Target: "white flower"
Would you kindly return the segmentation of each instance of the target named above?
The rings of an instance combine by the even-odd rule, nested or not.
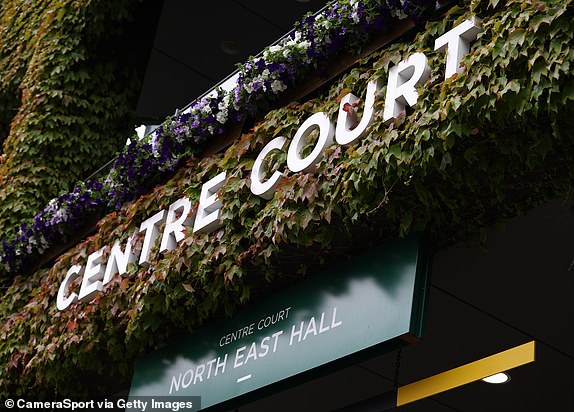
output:
[[[271,83],[271,88],[274,93],[277,93],[282,91],[286,89],[287,87],[283,82],[279,80],[276,80]]]
[[[185,125],[180,127],[177,133],[175,133],[176,139],[177,142],[181,143],[185,140],[185,136],[189,135],[190,134],[190,130],[188,126]]]
[[[270,53],[274,53],[279,51],[283,48],[282,47],[278,45],[274,45],[274,46],[269,47],[268,50]]]
[[[316,19],[316,23],[321,25],[322,26],[326,29],[328,29],[330,26],[330,21],[326,18],[324,14],[320,14]]]
[[[46,209],[51,210],[55,210],[56,204],[58,199],[54,198],[50,200],[46,208]]]
[[[225,124],[227,120],[227,111],[220,111],[216,116],[217,121],[222,124]]]
[[[402,20],[403,19],[407,18],[408,16],[403,10],[391,9],[391,16],[395,17]]]
[[[300,32],[295,32],[294,38],[289,40],[284,43],[284,49],[289,48],[290,48],[292,52],[294,48],[301,50],[308,48],[310,46],[310,42],[306,40],[305,41],[301,41],[302,37]],[[327,25],[327,26],[324,27],[329,27],[330,23],[325,20]]]
[[[409,16],[401,9],[397,9],[393,6],[388,3],[388,0],[387,2],[387,6],[388,6],[390,10],[391,16],[401,19],[407,18]],[[404,6],[405,2],[405,0],[400,0],[401,6]]]

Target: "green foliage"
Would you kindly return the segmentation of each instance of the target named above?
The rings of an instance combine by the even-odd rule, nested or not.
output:
[[[470,9],[454,7],[442,21],[431,22],[411,41],[399,43],[369,57],[316,99],[270,112],[261,123],[222,154],[208,157],[195,164],[190,162],[171,180],[129,205],[99,221],[97,233],[61,256],[53,267],[26,278],[17,277],[0,304],[0,359],[6,366],[0,373],[0,395],[28,395],[35,390],[39,397],[107,393],[128,385],[136,357],[168,343],[179,332],[192,332],[210,318],[231,313],[254,296],[268,292],[271,286],[304,274],[309,267],[320,265],[327,254],[351,254],[354,248],[419,231],[426,231],[441,245],[481,234],[485,227],[502,218],[513,216],[549,198],[570,196],[573,178],[574,85],[570,65],[574,60],[574,24],[571,1],[524,2],[511,0],[502,7],[487,1],[472,3]],[[289,174],[269,202],[250,194],[248,180],[255,158],[267,142],[279,134],[291,137],[310,113],[325,111],[334,119],[340,97],[350,89],[357,95],[364,93],[367,81],[375,75],[386,79],[389,67],[416,51],[426,52],[433,70],[429,81],[421,87],[418,107],[387,126],[382,122],[382,102],[368,136],[346,148],[334,145],[326,151],[316,174]],[[58,288],[71,264],[84,264],[90,253],[119,239],[123,242],[147,218],[184,195],[197,202],[203,182],[225,170],[229,179],[220,192],[225,227],[208,235],[187,234],[177,250],[161,254],[154,251],[150,268],[131,267],[128,277],[115,277],[90,304],[73,304],[66,312],[58,312],[55,303]],[[483,19],[483,30],[465,61],[466,73],[444,81],[444,55],[432,51],[434,39],[473,12]],[[270,163],[284,168],[284,156],[276,156]]]
[[[0,109],[4,109],[0,119],[0,139],[3,143],[3,153],[0,168],[0,231],[6,239],[18,223],[30,217],[60,192],[70,190],[73,184],[109,160],[124,143],[133,125],[133,112],[135,93],[138,89],[137,78],[133,69],[127,69],[117,62],[121,58],[111,45],[115,43],[138,0],[105,1],[97,0],[34,0],[23,3],[19,0],[2,1],[0,9]]]

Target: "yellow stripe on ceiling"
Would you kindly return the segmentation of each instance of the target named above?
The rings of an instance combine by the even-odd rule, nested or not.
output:
[[[472,382],[534,361],[535,359],[535,342],[533,341],[505,351],[430,377],[398,388],[397,399],[397,406],[401,406]]]

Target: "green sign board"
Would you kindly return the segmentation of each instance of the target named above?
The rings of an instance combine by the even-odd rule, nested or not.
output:
[[[258,390],[270,389],[280,381],[283,389],[286,383],[293,383],[368,355],[394,348],[403,340],[421,336],[428,269],[428,261],[418,237],[411,237],[404,240],[384,244],[359,257],[330,269],[247,309],[232,318],[214,323],[165,349],[149,354],[137,363],[129,396],[201,396],[202,408],[212,410],[215,405],[230,407],[237,399]]]

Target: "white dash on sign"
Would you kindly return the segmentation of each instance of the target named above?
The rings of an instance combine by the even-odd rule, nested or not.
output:
[[[246,375],[237,379],[237,383],[239,383],[246,380],[250,379],[252,376],[253,375],[249,374],[247,375]]]

